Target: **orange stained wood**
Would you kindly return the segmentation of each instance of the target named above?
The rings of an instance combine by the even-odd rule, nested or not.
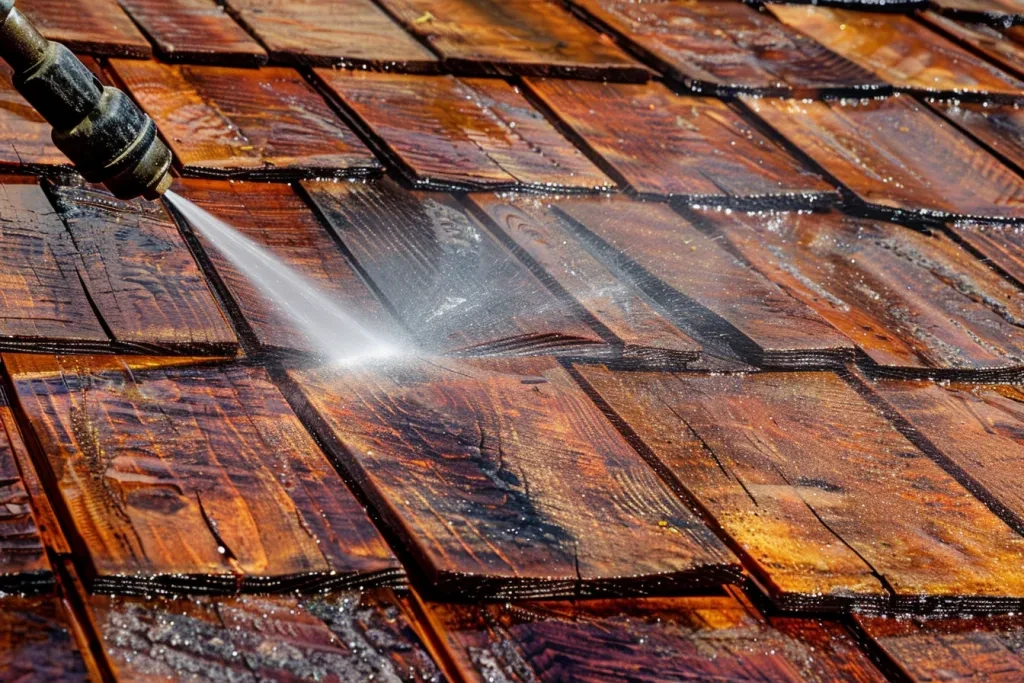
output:
[[[922,12],[919,16],[932,27],[981,53],[1005,71],[1018,77],[1024,76],[1024,28],[1019,26],[999,28],[981,23],[968,23],[950,18],[931,11]]]
[[[87,683],[91,678],[60,602],[55,596],[19,597],[5,594],[0,600],[0,669],[6,679],[13,681],[62,681]]]
[[[51,126],[33,109],[12,84],[13,70],[4,62],[0,62],[0,168],[10,171],[37,173],[47,169],[68,169],[71,163],[53,144],[50,136]]]
[[[991,265],[995,266],[1021,287],[1024,287],[1024,228],[1018,225],[986,224],[964,221],[951,224],[950,228],[955,236],[974,249]]]
[[[412,75],[318,69],[315,74],[358,117],[400,169],[416,184],[424,187],[499,188],[525,187],[553,190],[610,190],[615,185],[512,86],[503,80],[446,76],[427,77]]]
[[[582,145],[601,160],[614,179],[618,179],[643,196],[679,196],[690,201],[765,206],[771,207],[795,203],[807,206],[830,197],[834,189],[770,138],[761,133],[726,103],[716,98],[675,95],[662,84],[623,84],[528,78],[526,85],[578,138]]]
[[[323,424],[322,440],[333,448],[349,476],[355,481],[435,593],[463,598],[592,595],[663,591],[730,580],[737,568],[731,555],[628,444],[558,364],[551,358],[488,359],[409,359],[362,368],[316,368],[288,373]]]
[[[378,172],[379,165],[375,158],[296,70],[279,67],[252,69],[227,67],[168,65],[153,61],[111,60],[111,66],[146,112],[155,120],[176,158],[179,167],[184,175],[212,177],[241,177],[279,180],[299,177],[362,176]]]
[[[776,603],[792,608],[819,608],[851,602],[873,603],[885,598],[895,606],[938,604],[1010,607],[1024,595],[1024,577],[1019,570],[1024,556],[1024,539],[931,459],[910,443],[850,386],[830,372],[721,375],[616,372],[581,365],[579,373],[635,437],[641,441],[704,510],[715,519]]]
[[[163,590],[229,592],[237,590],[284,591],[299,587],[377,584],[394,580],[402,571],[365,514],[263,370],[241,366],[212,365],[183,367],[182,360],[122,357],[51,357],[4,355],[32,441],[46,466],[40,473],[94,589],[101,592]]]
[[[768,9],[785,24],[804,33],[827,48],[874,73],[895,87],[917,92],[969,95],[998,95],[1016,98],[1024,96],[1024,82],[966,51],[907,14],[868,12],[807,5],[790,5],[771,3]]]
[[[855,194],[862,202],[886,214],[908,213],[935,217],[960,216],[996,219],[1024,220],[1024,180],[982,147],[964,135],[925,105],[905,96],[858,103],[832,103],[764,98],[743,98],[747,105],[777,131]]]
[[[1020,174],[1024,170],[1024,112],[1014,105],[993,103],[951,102],[934,101],[928,104],[934,109],[975,138],[1003,159]]]
[[[934,0],[932,4],[944,14],[974,21],[980,21],[996,25],[1019,24],[1024,23],[1024,7],[1019,0]]]
[[[138,58],[151,56],[153,51],[149,42],[119,5],[118,0],[90,0],[70,5],[63,0],[18,0],[17,7],[47,39],[61,42],[75,52],[103,56],[116,56]]]

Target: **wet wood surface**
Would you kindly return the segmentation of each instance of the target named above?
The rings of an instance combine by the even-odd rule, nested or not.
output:
[[[78,277],[85,287],[90,303],[119,347],[148,352],[173,352],[197,355],[208,354],[231,355],[239,347],[235,335],[216,302],[204,278],[171,218],[161,205],[139,199],[130,201],[118,200],[104,190],[70,185],[50,185],[49,190],[59,215],[67,227],[74,250],[74,262]]]
[[[790,28],[748,5],[727,0],[715,0],[689,3],[661,0],[640,3],[627,0],[573,0],[573,5],[604,29],[615,35],[671,79],[701,92],[731,93],[737,91],[810,96],[824,93],[876,91],[887,87],[886,83],[870,72],[829,51],[803,34]]]
[[[544,201],[524,196],[513,198],[503,195],[472,194],[468,201],[488,218],[519,255],[552,291],[579,306],[605,330],[620,356],[628,361],[646,365],[678,366],[699,358],[700,345],[671,324],[639,290],[623,280],[588,251],[566,223],[566,219]]]
[[[371,0],[347,0],[340,2],[333,0],[225,0],[226,8],[266,46],[273,61],[300,66],[336,66],[361,67],[419,73],[434,72],[440,68],[436,56],[400,27],[392,18]]]
[[[266,250],[281,263],[316,284],[319,290],[359,324],[379,336],[396,339],[400,336],[397,324],[346,259],[338,245],[305,202],[289,186],[225,181],[185,180],[176,182],[174,188],[179,194],[233,227],[259,247]],[[227,258],[205,237],[197,235],[206,254],[244,319],[245,324],[261,346],[276,349],[289,349],[315,353],[323,351],[289,312],[252,279],[264,277],[262,273],[243,272]],[[331,314],[327,311],[316,311],[314,315],[320,318]],[[338,339],[338,345],[343,346],[352,340]]]
[[[699,218],[748,262],[851,339],[875,363],[898,376],[919,369],[932,376],[1015,379],[1024,375],[1024,293],[940,232],[929,235],[892,223],[851,217],[835,212],[814,214],[732,215],[703,211]]]
[[[14,171],[24,173],[39,173],[43,171],[65,171],[71,168],[70,162],[53,144],[50,136],[51,126],[36,112],[12,85],[13,70],[4,62],[0,62],[0,171]]]
[[[904,96],[855,104],[832,103],[744,97],[746,104],[771,126],[843,184],[863,202],[873,209],[887,215],[913,214],[929,217],[962,216],[990,219],[1024,220],[1024,180],[988,152],[924,105]]]
[[[1019,78],[1024,76],[1024,27],[999,28],[980,23],[966,23],[929,11],[920,13],[921,19],[940,32],[980,52],[1005,71]]]
[[[783,148],[752,126],[726,103],[710,97],[678,96],[661,84],[617,84],[530,78],[526,86],[578,136],[581,144],[602,160],[611,175],[644,196],[678,196],[689,201],[752,206],[809,205],[829,198],[834,188],[789,155]]]
[[[472,189],[520,187],[581,190],[610,189],[614,184],[548,122],[511,84],[499,79],[459,79],[452,76],[427,77],[359,71],[317,70],[317,76],[356,115],[387,156],[419,187]]]
[[[411,359],[364,368],[294,370],[289,375],[322,422],[320,438],[334,452],[403,547],[433,593],[464,598],[644,594],[735,579],[735,562],[715,536],[694,516],[599,412],[554,359]]]
[[[61,42],[75,52],[101,56],[113,56],[139,58],[151,56],[153,52],[149,42],[119,5],[117,0],[92,0],[76,3],[71,7],[63,0],[19,0],[17,7],[46,38]]]
[[[371,153],[296,70],[270,66],[259,70],[227,67],[168,65],[152,61],[111,60],[111,65],[140,105],[156,122],[176,158],[176,162],[184,175],[206,177],[232,177],[279,181],[298,177],[364,176],[378,172],[380,166]]]
[[[930,102],[930,106],[980,141],[1009,165],[1020,173],[1024,172],[1024,112],[1013,105],[992,103],[948,102]]]
[[[966,20],[983,22],[998,26],[1024,23],[1024,8],[1018,0],[931,0],[931,4],[941,13]]]
[[[705,353],[741,359],[754,364],[804,365],[833,362],[852,353],[853,345],[817,315],[715,243],[666,205],[620,200],[566,200],[558,203],[555,210],[570,219],[577,232],[586,238],[594,251],[668,311],[673,322],[704,346]]]
[[[29,598],[4,595],[0,600],[0,678],[6,681],[30,683],[54,681],[80,681],[84,683],[90,680],[86,666],[71,633],[66,617],[58,600],[52,596],[33,597]]]
[[[886,598],[901,609],[927,609],[943,603],[962,606],[1011,605],[1024,594],[1024,579],[1018,570],[1024,540],[936,463],[913,446],[849,385],[832,373],[765,373],[746,375],[720,375],[613,372],[595,366],[577,368],[598,395],[703,508],[713,517],[739,550],[747,566],[778,604],[810,610],[850,602],[871,604]]]
[[[641,681],[727,680],[732,681],[779,681],[816,680],[869,682],[886,680],[839,624],[808,619],[781,618],[768,621],[729,595],[633,600],[602,600],[572,603],[548,601],[498,605],[469,605],[426,603],[425,610],[463,679],[469,681]]]
[[[119,0],[120,4],[153,42],[160,57],[166,61],[230,65],[256,66],[267,62],[267,52],[213,0]]]
[[[107,660],[117,681],[170,679],[177,680],[399,681],[440,683],[444,678],[413,628],[408,599],[385,589],[362,593],[346,592],[320,597],[267,597],[150,599],[97,596],[90,598],[90,606]]]
[[[873,617],[855,615],[856,623],[895,665],[898,672],[913,682],[986,680],[995,681],[1014,681],[1024,677],[1024,620],[1019,616],[1002,616],[922,619]]]
[[[960,98],[971,96],[1002,96],[1016,99],[1024,94],[1024,82],[1002,71],[935,32],[908,15],[891,13],[866,12],[808,5],[786,5],[773,3],[768,6],[770,11],[785,24],[804,33],[825,47],[872,72],[895,87],[916,92],[955,94]]]
[[[1001,271],[1019,286],[1024,288],[1024,229],[1017,225],[985,224],[964,221],[951,224],[950,229],[956,237],[977,251],[987,263]]]
[[[532,353],[595,354],[609,351],[600,335],[579,318],[577,312],[558,299],[450,196],[406,191],[391,180],[371,184],[304,182],[302,187],[364,274],[410,332],[412,344],[429,353],[519,354]]]
[[[240,589],[271,592],[328,586],[371,585],[395,580],[402,572],[366,515],[263,370],[238,366],[194,366],[197,360],[139,357],[3,356],[30,431],[26,436],[49,465],[40,473],[65,524],[73,548],[92,587],[99,592],[233,592]]]
[[[441,56],[447,68],[460,75],[525,75],[637,81],[646,81],[651,72],[614,45],[611,40],[588,27],[559,5],[543,0],[382,0],[380,4],[401,22],[403,26]]]

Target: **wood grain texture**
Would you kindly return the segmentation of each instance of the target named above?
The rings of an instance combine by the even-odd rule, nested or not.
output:
[[[78,276],[86,288],[90,303],[102,318],[105,327],[120,347],[149,352],[176,352],[194,355],[211,354],[229,355],[237,351],[239,342],[218,306],[204,278],[171,218],[161,205],[138,199],[130,201],[117,200],[105,190],[71,185],[50,185],[50,192],[59,215],[66,225],[75,249],[74,261]]]
[[[317,69],[317,77],[356,115],[385,152],[416,186],[471,189],[527,187],[554,190],[609,190],[614,184],[565,138],[510,83],[495,79],[458,79],[452,76],[425,77],[421,76]]]
[[[1024,112],[1012,105],[994,103],[946,102],[929,102],[931,107],[981,142],[1019,173],[1024,172]]]
[[[613,200],[563,200],[555,205],[555,210],[570,219],[573,227],[584,237],[593,251],[668,311],[673,322],[704,346],[705,353],[738,358],[756,364],[796,366],[834,362],[852,354],[853,344],[817,315],[715,243],[665,204]]]
[[[151,599],[93,596],[89,602],[106,657],[118,681],[169,679],[187,681],[397,681],[440,683],[444,678],[414,631],[407,599],[385,589],[362,593],[336,593],[316,598],[268,597]]]
[[[236,366],[181,367],[187,360],[151,358],[4,355],[32,440],[49,465],[42,475],[70,534],[69,538],[95,591],[148,592],[183,590],[194,592],[279,591],[337,585],[368,585],[396,579],[401,570],[371,523],[263,370]]]
[[[1019,78],[1024,76],[1024,27],[999,28],[980,23],[968,23],[952,19],[928,10],[919,15],[929,26],[981,53],[995,63],[1003,70]]]
[[[646,365],[678,366],[698,359],[700,345],[671,324],[638,289],[625,282],[586,249],[566,223],[566,219],[541,200],[525,197],[475,194],[469,196],[469,203],[488,218],[521,259],[530,263],[534,271],[552,292],[582,308],[585,314],[604,327],[619,355],[625,360]]]
[[[887,602],[899,609],[927,609],[946,604],[966,608],[985,605],[1011,607],[1024,595],[1024,579],[1019,570],[1024,544],[1023,539],[924,453],[920,452],[853,389],[834,374],[822,372],[720,375],[614,372],[596,366],[576,368],[635,438],[640,440],[721,527],[770,596],[782,606],[804,609],[826,608],[849,602],[876,605]]]
[[[406,32],[371,0],[347,0],[340,2],[333,0],[224,0],[228,10],[266,46],[273,61],[300,66],[332,66],[361,67],[419,73],[434,72],[440,68],[435,55]]]
[[[609,350],[603,339],[550,291],[449,196],[405,191],[391,180],[371,184],[304,182],[302,187],[361,270],[406,327],[415,346],[429,353],[496,354],[556,353],[565,354],[604,354]]]
[[[730,93],[737,91],[808,96],[826,93],[858,93],[887,89],[887,84],[872,73],[827,50],[814,41],[748,5],[727,0],[692,2],[661,0],[640,3],[629,0],[573,0],[573,5],[604,29],[618,36],[635,54],[639,54],[669,78],[699,92]]]
[[[267,62],[267,52],[213,0],[118,0],[125,10],[153,42],[160,57],[171,62],[209,63],[224,65],[257,66]]]
[[[1018,0],[930,0],[934,8],[943,14],[970,21],[982,22],[997,26],[1017,25],[1024,23],[1024,5]]]
[[[523,75],[637,81],[648,80],[649,70],[625,54],[608,39],[576,19],[564,7],[546,0],[383,0],[381,4],[410,32],[417,36],[443,58],[444,63],[453,73],[467,75]]]
[[[100,56],[112,56],[138,58],[150,57],[153,52],[150,44],[118,4],[118,0],[91,0],[75,3],[72,8],[63,0],[19,0],[17,7],[36,27],[46,38],[63,43],[75,52]]]
[[[58,600],[52,596],[25,598],[4,595],[0,601],[0,676],[3,680],[21,683],[49,683],[53,681],[85,682],[90,680],[86,666],[71,633],[66,617]]]
[[[972,618],[942,618],[934,619],[855,616],[856,623],[881,649],[908,681],[919,683],[938,681],[964,682],[981,680],[1010,682],[1024,677],[1024,620],[1019,616],[996,616]]]
[[[744,101],[754,112],[850,190],[873,211],[889,216],[966,217],[1018,220],[1024,219],[1024,180],[926,106],[904,96],[855,104],[847,104],[744,97]]]
[[[401,335],[397,324],[345,258],[339,247],[305,202],[288,186],[225,181],[185,180],[175,182],[174,191],[233,227],[244,237],[302,276],[315,283],[320,291],[360,325],[377,336],[398,339]],[[241,271],[205,237],[197,235],[205,252],[259,344],[271,349],[288,349],[314,353],[318,351],[317,344],[295,321],[293,312],[287,311],[252,279],[262,274]],[[337,346],[344,347],[354,340],[337,339]],[[316,317],[330,315],[328,311],[316,311]]]
[[[602,600],[582,602],[537,602],[497,605],[426,604],[426,612],[463,679],[476,682],[493,681],[660,681],[855,681],[863,683],[885,680],[843,627],[833,622],[790,618],[765,619],[729,595],[633,600]]]
[[[1020,287],[1024,287],[1024,229],[1017,225],[985,224],[967,221],[952,223],[949,227],[953,234],[960,240],[981,254],[987,263],[997,268]]]
[[[408,553],[432,593],[459,598],[647,594],[734,579],[736,567],[731,555],[642,460],[552,358],[522,359],[412,359],[362,368],[293,370],[288,374],[322,423],[320,438],[330,448]]]
[[[257,70],[227,67],[168,65],[152,61],[111,60],[111,65],[136,100],[155,121],[175,155],[177,165],[185,176],[279,180],[299,177],[364,176],[378,173],[380,164],[313,88],[293,69],[270,67]]]
[[[913,92],[955,94],[959,98],[974,96],[988,97],[999,96],[1016,99],[1024,95],[1024,82],[1000,70],[904,14],[868,12],[806,5],[788,5],[771,3],[767,8],[785,24],[803,33],[832,51],[872,72],[896,88]]]
[[[4,62],[0,62],[0,172],[13,171],[24,173],[40,173],[44,171],[68,171],[71,167],[70,161],[53,145],[50,135],[51,126],[36,112],[12,85],[13,70]]]
[[[612,176],[643,196],[678,196],[688,201],[760,207],[813,204],[831,198],[833,187],[789,155],[783,148],[752,126],[725,102],[710,97],[677,96],[661,84],[632,85],[546,79],[529,79],[526,86],[566,125],[571,128],[593,155],[602,159]]]
[[[1024,377],[1024,293],[940,232],[928,235],[895,224],[851,217],[835,212],[820,214],[730,215],[708,211],[699,213],[701,221],[758,270],[850,338],[884,372],[904,376],[920,371],[930,376],[1014,379]]]

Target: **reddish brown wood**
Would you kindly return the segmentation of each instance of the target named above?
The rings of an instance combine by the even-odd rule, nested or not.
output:
[[[318,76],[357,116],[413,183],[425,187],[454,187],[467,189],[525,187],[583,190],[610,189],[614,184],[553,127],[512,85],[498,79],[458,79],[452,76],[429,77],[359,71],[316,70]]]
[[[347,0],[340,2],[333,0],[226,0],[226,6],[242,24],[266,46],[275,62],[306,66],[335,66],[358,67],[421,73],[438,71],[439,65],[433,53],[410,36],[390,17],[371,0]]]
[[[833,188],[747,122],[725,102],[709,97],[677,96],[661,84],[633,85],[529,78],[526,85],[555,115],[573,130],[593,155],[600,157],[614,176],[644,196],[680,196],[689,201],[774,206],[797,203],[804,205],[830,198]]]
[[[881,681],[885,679],[842,626],[834,622],[786,618],[766,620],[730,596],[629,600],[604,600],[580,602],[536,602],[488,606],[426,603],[426,613],[464,680],[481,682],[497,680],[514,681],[707,681]]]
[[[852,355],[853,345],[809,308],[801,304],[716,244],[665,204],[612,200],[567,200],[556,203],[556,210],[572,220],[572,224],[590,243],[592,249],[671,313],[673,322],[699,341],[708,353],[741,359],[758,364],[783,365],[823,364]]]
[[[1019,0],[931,0],[931,4],[944,14],[971,21],[983,22],[998,26],[1004,26],[1024,23],[1024,7]]]
[[[147,113],[155,119],[183,174],[204,177],[244,177],[256,179],[285,179],[298,177],[363,176],[378,172],[380,164],[313,88],[294,70],[277,67],[258,69],[200,66],[171,66],[152,61],[111,60],[112,67]]]
[[[80,681],[84,683],[90,680],[85,663],[71,634],[67,619],[58,600],[51,596],[32,598],[4,596],[0,600],[0,678],[6,681],[30,683],[41,683],[55,681]]]
[[[398,326],[346,259],[336,243],[308,206],[289,186],[223,181],[186,180],[175,182],[175,191],[233,227],[258,246],[268,251],[283,264],[317,284],[318,289],[373,334],[392,339],[399,337]],[[289,314],[253,281],[253,274],[240,271],[205,238],[198,235],[205,252],[259,344],[276,349],[294,349],[309,352],[321,351]],[[338,339],[339,346],[344,346],[352,340]]]
[[[1019,570],[1024,540],[928,456],[920,452],[849,386],[834,374],[821,372],[721,375],[613,372],[594,366],[577,369],[634,436],[642,441],[738,547],[747,565],[774,600],[785,607],[821,608],[851,601],[871,603],[887,597],[899,608],[921,609],[939,604],[1012,607],[1024,596],[1024,577]]]
[[[255,66],[267,63],[267,52],[213,0],[119,0],[121,5],[153,42],[160,57],[167,61]]]
[[[961,22],[933,12],[929,11],[920,14],[921,18],[932,27],[960,42],[980,52],[1000,66],[1004,70],[1018,77],[1024,76],[1024,29],[1017,27],[1002,30],[986,24]]]
[[[77,53],[140,58],[152,56],[152,46],[118,4],[118,0],[91,0],[75,3],[72,8],[63,0],[19,0],[17,6],[45,37],[61,42]]]
[[[917,92],[956,94],[960,97],[971,96],[1020,98],[1024,93],[1024,82],[1004,72],[961,48],[908,15],[892,13],[865,12],[807,5],[786,5],[773,3],[768,6],[770,11],[785,24],[804,33],[827,48],[870,71],[897,88]]]
[[[808,96],[831,92],[858,92],[880,90],[887,84],[868,71],[829,51],[799,32],[789,28],[751,6],[729,0],[704,0],[700,2],[609,0],[572,0],[574,5],[605,30],[616,35],[635,53],[640,54],[666,76],[697,91],[725,93],[740,91]]]
[[[640,458],[575,384],[566,371],[551,359],[411,359],[371,367],[297,370],[288,373],[323,425],[321,439],[332,449],[388,527],[397,535],[431,590],[458,598],[552,596],[648,593],[731,579],[736,568],[729,553]]]
[[[48,467],[40,472],[66,525],[72,545],[89,572],[93,588],[101,592],[180,590],[231,592],[235,590],[284,591],[304,586],[365,585],[395,580],[401,571],[381,537],[263,370],[225,365],[182,367],[196,359],[4,355],[33,441]]]
[[[1017,225],[985,224],[970,222],[951,223],[950,229],[962,241],[979,252],[989,264],[994,265],[1020,286],[1024,288],[1024,229]]]
[[[760,98],[743,98],[748,106],[794,145],[799,148],[873,209],[887,215],[910,213],[934,217],[963,216],[990,219],[1024,219],[1024,180],[926,106],[905,96],[848,104]]]
[[[47,170],[66,170],[70,168],[70,162],[53,144],[50,137],[51,126],[36,112],[14,88],[11,81],[13,72],[6,63],[0,61],[0,170],[15,170],[19,172],[38,173]]]
[[[139,199],[130,201],[117,200],[105,190],[69,185],[51,185],[51,193],[58,213],[68,228],[75,250],[74,262],[78,276],[86,288],[90,302],[119,346],[150,352],[169,352],[229,354],[238,350],[237,340],[171,218],[160,205]]]
[[[615,46],[612,41],[586,26],[558,4],[544,0],[382,0],[381,4],[409,31],[418,37],[442,57],[446,66],[456,74],[477,75],[523,75],[643,81],[647,80],[651,72]]]
[[[930,106],[951,121],[975,137],[991,150],[1000,156],[1020,173],[1024,171],[1024,112],[1013,105],[992,103],[950,102],[930,102]]]
[[[406,191],[390,180],[370,184],[315,182],[302,183],[304,190],[365,274],[410,332],[412,344],[431,353],[517,354],[530,353],[601,354],[609,351],[603,340],[571,307],[566,306],[449,196]]]
[[[338,593],[316,598],[270,597],[151,599],[93,596],[89,601],[103,649],[118,681],[166,679],[183,680],[391,681],[438,682],[444,679],[415,631],[408,599],[386,589],[363,593]]]
[[[890,372],[904,375],[918,368],[931,376],[1009,378],[1024,377],[1024,293],[942,234],[927,235],[892,223],[848,217],[837,212],[821,214],[725,215],[708,211],[700,219],[756,269],[810,307],[857,344],[870,359]]]
[[[511,241],[521,258],[531,262],[535,271],[553,292],[583,308],[585,313],[605,328],[618,352],[625,359],[645,364],[677,366],[698,359],[700,345],[672,325],[637,288],[618,278],[609,268],[588,252],[567,224],[567,219],[544,202],[533,198],[476,194],[469,196],[469,203],[489,219],[506,241]]]

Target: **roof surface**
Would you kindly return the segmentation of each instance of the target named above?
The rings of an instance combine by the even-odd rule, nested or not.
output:
[[[18,0],[47,36],[68,42],[102,81],[124,88],[154,119],[175,157],[174,191],[240,231],[252,259],[239,262],[165,202],[121,201],[81,182],[50,142],[48,127],[0,76],[0,680],[660,681],[1013,680],[1024,678],[1024,103],[1024,11],[1021,0],[870,1],[757,6],[733,0],[143,0]],[[399,353],[360,362],[332,362],[311,327],[339,310]],[[292,314],[268,290],[289,279],[265,253],[314,282],[324,298],[292,300]]]

